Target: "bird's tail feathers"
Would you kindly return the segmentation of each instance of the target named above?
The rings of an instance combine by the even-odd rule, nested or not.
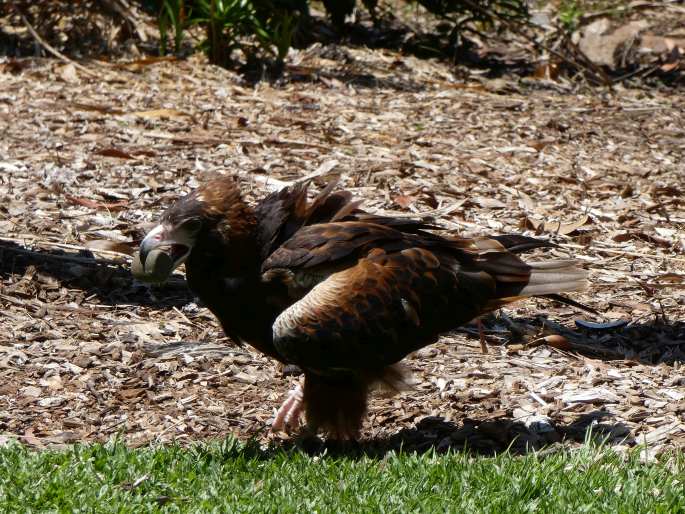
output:
[[[578,267],[578,262],[574,260],[552,260],[534,263],[527,263],[532,269],[527,285],[519,292],[519,296],[537,296],[541,295],[580,291],[585,290],[588,286],[587,278],[588,272]]]
[[[578,266],[578,261],[572,260],[551,260],[547,261],[527,263],[530,268],[530,275],[525,283],[510,282],[508,274],[501,282],[496,274],[495,277],[498,281],[497,297],[490,301],[487,306],[490,311],[505,305],[527,297],[557,295],[561,293],[584,291],[588,286],[587,272]]]

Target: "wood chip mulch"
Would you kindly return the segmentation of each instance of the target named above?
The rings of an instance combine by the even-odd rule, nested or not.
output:
[[[131,279],[126,254],[166,205],[212,172],[240,174],[251,201],[284,184],[310,176],[314,190],[336,177],[375,211],[434,216],[447,228],[463,234],[522,232],[558,242],[550,256],[577,256],[591,273],[592,288],[572,297],[600,312],[598,316],[543,300],[526,301],[484,320],[490,352],[482,354],[475,326],[467,326],[409,357],[406,362],[414,374],[414,388],[395,397],[375,397],[362,443],[372,448],[442,449],[466,446],[478,452],[519,451],[556,444],[582,445],[590,432],[621,449],[646,443],[646,459],[672,448],[685,448],[685,204],[685,96],[681,93],[624,89],[571,92],[532,80],[456,82],[446,66],[389,52],[319,46],[291,54],[286,85],[247,87],[238,76],[198,60],[87,64],[98,80],[56,60],[30,60],[23,67],[0,65],[0,440],[15,439],[39,448],[120,436],[131,445],[222,437],[231,434],[268,440],[272,412],[298,377],[286,376],[273,362],[224,338],[212,316],[189,295],[180,272],[165,288],[149,287]]]

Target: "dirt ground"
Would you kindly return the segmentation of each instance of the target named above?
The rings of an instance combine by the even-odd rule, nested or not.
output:
[[[685,444],[685,206],[682,201],[685,173],[685,94],[653,89],[578,89],[536,79],[455,81],[446,66],[388,52],[317,45],[291,55],[289,84],[245,86],[237,74],[204,64],[201,60],[88,64],[86,71],[56,60],[33,60],[0,69],[0,440],[14,438],[39,448],[120,436],[131,445],[235,436],[268,440],[272,413],[296,379],[273,362],[224,338],[214,318],[187,292],[181,271],[166,287],[149,287],[132,279],[126,254],[166,205],[211,173],[236,173],[252,201],[286,182],[313,177],[313,192],[335,176],[373,211],[435,216],[443,226],[462,234],[524,232],[558,242],[551,256],[576,256],[590,272],[591,288],[575,298],[600,312],[598,316],[544,300],[529,300],[485,319],[490,352],[482,354],[474,325],[448,335],[405,360],[414,373],[415,388],[392,398],[373,397],[362,444],[370,448],[444,449],[465,446],[485,454],[511,447],[519,452],[552,444],[583,444],[591,433],[620,448],[646,443],[645,457]]]

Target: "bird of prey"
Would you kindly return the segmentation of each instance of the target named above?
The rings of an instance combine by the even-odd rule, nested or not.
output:
[[[305,375],[301,384],[291,392],[275,416],[273,430],[296,430],[303,415],[309,433],[323,432],[330,438],[341,440],[357,439],[366,410],[369,391],[379,383],[394,386],[402,380],[399,362],[410,353],[437,341],[440,335],[511,302],[530,296],[556,296],[560,293],[581,290],[587,286],[586,273],[572,260],[523,261],[517,254],[551,243],[519,235],[466,238],[452,236],[426,221],[366,213],[348,191],[336,191],[333,183],[308,202],[306,183],[289,186],[250,206],[243,198],[236,178],[220,175],[175,202],[162,214],[158,225],[145,236],[132,265],[135,277],[153,283],[161,283],[184,262],[188,286],[215,315],[229,338],[247,343],[278,361],[299,366]]]

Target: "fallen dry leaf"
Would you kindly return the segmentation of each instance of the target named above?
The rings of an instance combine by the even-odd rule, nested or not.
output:
[[[115,211],[123,209],[128,206],[128,201],[123,200],[115,202],[103,202],[90,199],[77,197],[66,193],[65,196],[71,203],[98,210],[102,210]]]
[[[568,350],[572,349],[572,346],[568,339],[560,335],[554,334],[543,337],[539,340],[540,342],[556,348],[564,350]]]
[[[85,242],[85,247],[92,250],[96,250],[120,253],[132,256],[137,249],[138,244],[131,242],[126,242],[106,240],[92,240]]]
[[[526,225],[537,233],[552,233],[562,235],[569,235],[588,223],[590,219],[586,214],[576,221],[572,222],[550,221],[547,222],[526,216]]]
[[[133,155],[118,149],[114,148],[105,148],[96,151],[95,153],[102,156],[119,158],[124,159],[136,159]]]
[[[412,195],[399,195],[394,197],[393,196],[393,201],[399,206],[404,209],[408,208],[416,201],[417,197]]]
[[[190,117],[190,115],[181,111],[173,109],[154,109],[156,110],[137,111],[129,113],[130,115],[148,119],[165,118],[183,118]]]
[[[481,207],[488,209],[502,209],[508,207],[505,203],[499,200],[494,198],[482,197],[476,197],[473,201]]]
[[[117,67],[131,71],[139,71],[149,66],[161,63],[177,61],[179,59],[174,56],[160,56],[156,57],[147,57],[119,63],[116,64]]]

